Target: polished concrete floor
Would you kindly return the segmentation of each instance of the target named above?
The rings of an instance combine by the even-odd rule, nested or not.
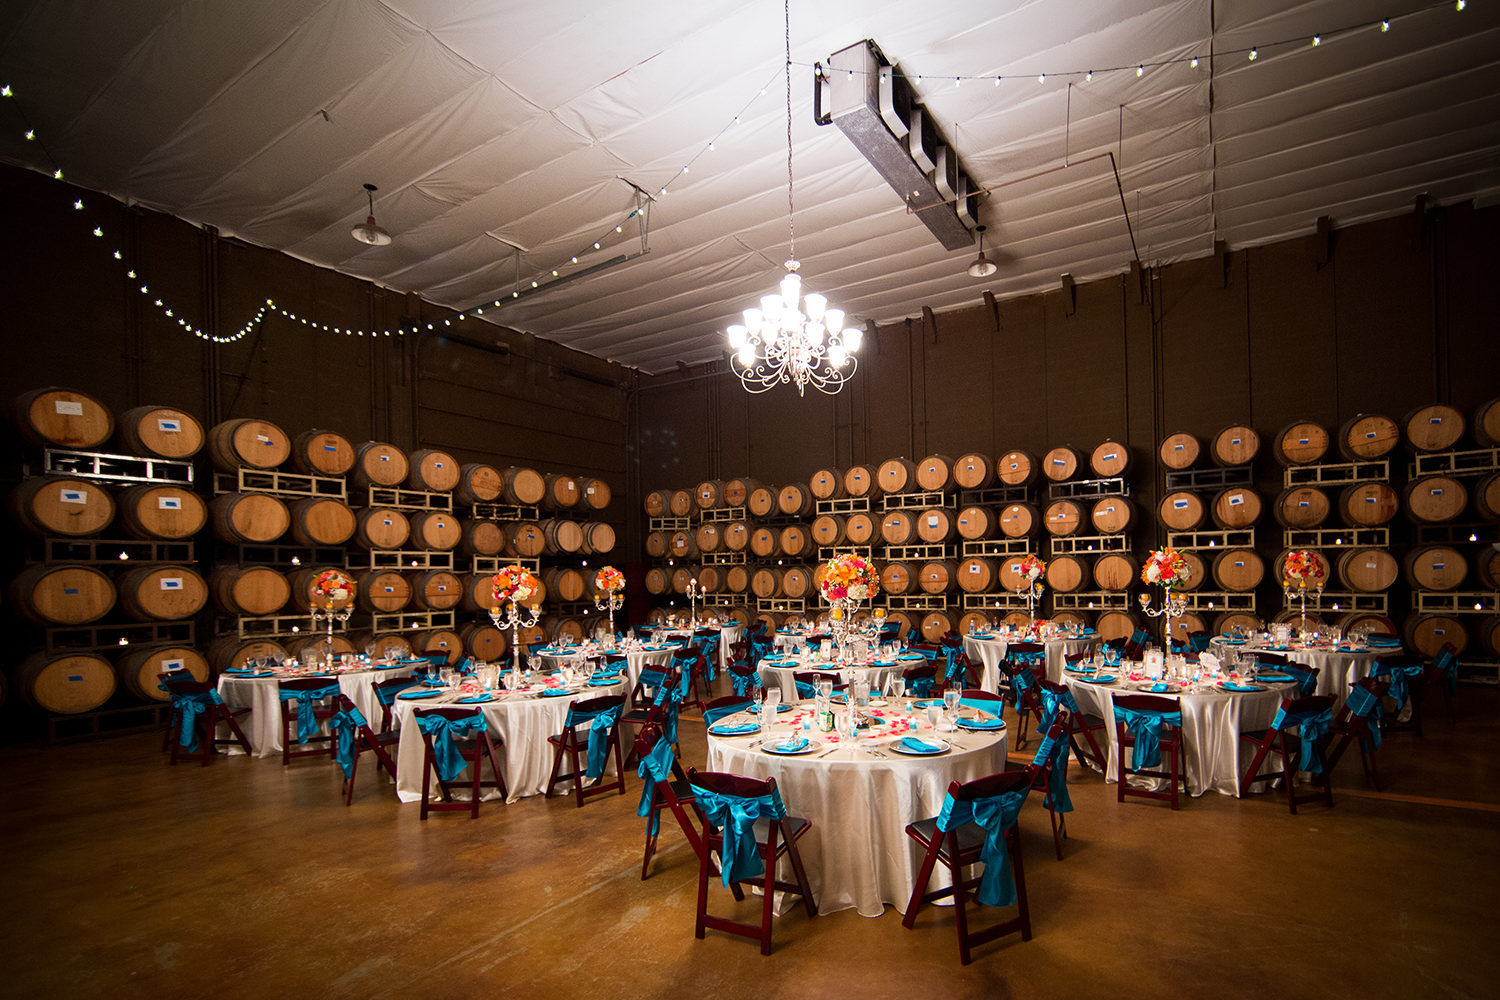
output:
[[[1434,704],[1425,741],[1399,734],[1380,751],[1385,792],[1366,786],[1356,756],[1340,764],[1335,809],[1309,805],[1292,817],[1279,796],[1193,798],[1178,812],[1136,800],[1120,806],[1100,777],[1073,768],[1074,812],[1065,861],[1053,860],[1045,813],[1029,804],[1021,819],[1035,936],[983,946],[971,966],[959,966],[950,910],[928,907],[910,932],[893,908],[873,920],[848,911],[807,918],[799,908],[777,919],[774,955],[763,959],[753,943],[719,934],[693,939],[696,862],[672,825],[650,880],[639,880],[642,822],[633,815],[640,787],[633,775],[626,797],[487,804],[477,821],[456,813],[419,821],[417,806],[399,806],[386,779],[363,767],[353,808],[342,806],[333,765],[239,758],[169,768],[152,733],[57,747],[0,747],[4,788],[4,997],[693,997],[1319,997],[1493,997],[1500,994],[1496,915],[1500,894],[1500,779],[1494,766],[1500,689],[1465,686],[1454,723]],[[687,760],[702,762],[702,724],[683,722]]]

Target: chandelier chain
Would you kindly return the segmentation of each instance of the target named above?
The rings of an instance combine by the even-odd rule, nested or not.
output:
[[[796,260],[793,194],[791,85],[790,18],[790,0],[785,0],[784,8],[785,44],[786,125],[787,153],[789,246],[789,259]]]

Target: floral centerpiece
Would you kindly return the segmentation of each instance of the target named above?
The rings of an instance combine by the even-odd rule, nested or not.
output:
[[[1039,626],[1036,617],[1036,604],[1045,590],[1042,580],[1046,570],[1046,563],[1036,555],[1028,553],[1017,566],[1016,571],[1022,582],[1018,592],[1026,598],[1028,606],[1028,616],[1031,620],[1027,630],[1034,634]]]
[[[1151,552],[1141,570],[1141,578],[1144,583],[1161,585],[1168,590],[1185,584],[1191,578],[1191,568],[1182,553],[1173,548],[1168,547]]]
[[[1325,567],[1322,557],[1311,550],[1302,549],[1289,552],[1283,560],[1283,574],[1289,586],[1294,585],[1301,589],[1320,586],[1325,577]]]
[[[1017,568],[1018,574],[1032,586],[1045,575],[1046,563],[1034,554],[1027,554]]]
[[[326,609],[333,609],[336,605],[341,606],[353,600],[357,590],[357,586],[354,580],[340,569],[326,569],[319,573],[312,582],[310,589],[310,596],[315,604],[320,604]]]
[[[594,582],[595,589],[602,593],[611,594],[624,588],[625,578],[622,572],[611,566],[605,566],[599,570],[595,577]]]
[[[495,611],[506,602],[513,602],[518,605],[531,603],[533,597],[540,592],[540,582],[524,567],[517,564],[503,568],[492,577],[492,607]]]
[[[623,605],[624,599],[623,591],[625,584],[625,578],[622,572],[611,566],[605,566],[598,571],[594,579],[595,596],[594,601],[596,608],[608,612],[608,642],[612,648],[615,641],[615,634],[613,624],[613,613]]]
[[[831,558],[824,566],[819,586],[822,596],[832,607],[829,623],[830,633],[839,650],[840,659],[846,658],[848,644],[856,628],[853,618],[854,610],[860,602],[872,597],[879,582],[879,575],[869,561],[855,554],[841,553]]]

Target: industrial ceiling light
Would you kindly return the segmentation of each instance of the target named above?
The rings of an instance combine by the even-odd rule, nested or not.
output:
[[[968,274],[975,278],[983,278],[994,274],[998,269],[996,264],[987,258],[983,251],[983,233],[987,227],[980,225],[975,228],[979,235],[979,253],[975,260],[968,266]]]
[[[816,293],[801,295],[800,263],[796,260],[793,212],[791,69],[789,0],[785,4],[785,53],[789,247],[789,258],[785,263],[787,273],[780,281],[780,292],[762,297],[760,308],[744,309],[744,324],[729,324],[726,331],[731,350],[730,368],[752,394],[766,391],[777,384],[794,383],[802,396],[808,384],[829,395],[836,394],[858,366],[855,354],[863,337],[858,327],[843,330],[844,310],[827,307],[826,297]]]
[[[389,232],[377,224],[373,212],[373,193],[378,189],[374,184],[365,183],[363,186],[367,193],[369,208],[369,214],[365,222],[354,227],[351,231],[351,235],[358,241],[373,246],[382,246],[389,245],[392,241],[392,237]]]

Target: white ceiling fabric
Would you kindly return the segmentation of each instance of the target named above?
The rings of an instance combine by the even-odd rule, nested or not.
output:
[[[0,159],[37,170],[63,169],[68,181],[461,310],[490,304],[485,317],[650,372],[723,357],[723,327],[776,284],[787,252],[783,6],[775,0],[510,0],[10,0],[0,8],[0,74],[55,163],[0,116]],[[792,27],[796,247],[806,288],[823,292],[858,324],[975,304],[984,290],[1003,297],[1121,272],[1133,258],[1109,159],[1115,152],[1140,256],[1148,265],[1308,233],[1323,214],[1340,225],[1409,211],[1415,199],[1493,201],[1500,182],[1500,4],[1373,0],[1102,0],[1098,2],[793,0]],[[994,189],[980,208],[996,276],[975,281],[965,271],[977,249],[946,252],[836,127],[813,124],[811,63],[867,37],[908,75],[925,75],[916,90],[974,182]],[[510,292],[642,248],[634,185],[659,196],[649,209],[649,254],[509,303]],[[363,182],[379,185],[374,214],[397,239],[384,249],[359,245],[348,231],[366,215]],[[1334,35],[1336,29],[1384,17],[1393,25]],[[1064,73],[1100,69],[1091,83]]]

